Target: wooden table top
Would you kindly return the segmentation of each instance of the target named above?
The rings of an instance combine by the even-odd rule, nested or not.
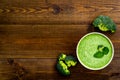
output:
[[[13,1],[7,0],[0,0],[0,80],[120,80],[120,25],[120,0],[11,0]],[[101,70],[95,71],[89,70],[85,68],[78,62],[77,66],[70,69],[71,71],[71,75],[66,77],[59,74],[55,67],[57,58],[60,53],[64,53],[74,55],[76,58],[76,47],[78,42],[81,37],[88,33],[93,31],[98,32],[100,32],[104,34],[110,38],[114,46],[115,51],[114,55],[115,54],[113,59],[109,66]],[[93,28],[92,24],[91,26],[92,21],[99,15],[106,15],[111,17],[117,25],[117,31],[113,34],[112,34],[108,32],[102,32],[98,30]]]

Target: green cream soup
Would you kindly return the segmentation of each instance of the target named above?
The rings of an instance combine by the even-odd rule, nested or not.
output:
[[[96,70],[102,69],[103,68],[108,65],[111,61],[113,56],[113,46],[110,40],[104,35],[100,33],[94,32],[89,34],[88,34],[83,37],[79,42],[77,46],[77,56],[79,60],[82,65],[89,69]],[[96,58],[93,56],[97,51],[97,49],[98,45],[102,45],[106,46],[109,50],[108,54],[103,56],[102,58]]]

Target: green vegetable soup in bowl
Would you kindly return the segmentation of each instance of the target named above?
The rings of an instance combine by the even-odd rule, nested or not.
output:
[[[76,51],[77,55],[77,57],[79,61],[82,65],[88,69],[93,70],[99,70],[104,68],[109,65],[113,58],[114,52],[114,48],[112,43],[108,37],[101,33],[95,32],[91,32],[93,33],[89,33],[82,37],[78,43]]]

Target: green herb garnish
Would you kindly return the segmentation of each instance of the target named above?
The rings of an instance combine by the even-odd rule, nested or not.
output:
[[[103,52],[106,56],[107,55],[109,51],[110,50],[106,47],[103,48]]]
[[[96,58],[102,58],[104,55],[104,53],[99,51],[95,53],[94,56]]]
[[[102,52],[104,47],[103,45],[98,45],[97,49],[99,49],[97,50]]]
[[[96,58],[101,58],[105,55],[107,55],[109,51],[108,47],[106,47],[102,45],[98,45],[97,50],[98,50],[93,56]]]

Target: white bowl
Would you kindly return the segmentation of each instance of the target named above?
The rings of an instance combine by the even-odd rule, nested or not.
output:
[[[100,70],[108,66],[112,60],[114,55],[114,49],[113,45],[111,41],[108,37],[101,33],[97,32],[93,32],[89,33],[82,37],[79,41],[77,45],[76,51],[77,57],[80,63],[86,68],[92,70]],[[92,34],[97,34],[102,36],[106,38],[109,42],[112,48],[112,54],[110,55],[112,55],[110,59],[107,63],[107,64],[104,65],[104,66],[97,68],[93,68],[88,66],[84,64],[84,61],[83,63],[79,57],[80,55],[78,53],[79,48],[78,47],[82,40],[89,35],[91,35]]]

